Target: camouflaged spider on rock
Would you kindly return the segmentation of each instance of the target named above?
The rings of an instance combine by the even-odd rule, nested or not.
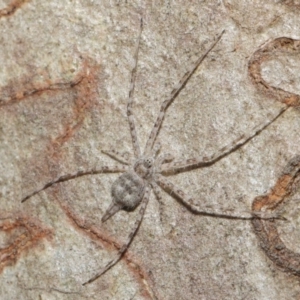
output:
[[[175,100],[190,78],[205,58],[221,39],[224,31],[217,37],[215,41],[209,48],[194,64],[185,74],[177,85],[175,86],[170,95],[162,104],[156,121],[148,139],[143,154],[141,151],[137,136],[136,131],[132,108],[139,48],[143,26],[141,21],[141,26],[136,51],[134,57],[135,62],[131,75],[131,83],[127,107],[127,114],[134,154],[134,158],[131,162],[126,156],[122,155],[117,151],[111,150],[102,152],[122,164],[117,167],[104,166],[100,169],[92,170],[61,176],[45,185],[24,198],[22,202],[43,190],[55,184],[73,179],[80,176],[104,173],[123,173],[113,184],[111,190],[112,202],[102,218],[102,222],[106,221],[120,210],[124,210],[131,211],[140,206],[138,217],[131,232],[128,237],[127,241],[120,249],[115,259],[112,260],[105,266],[93,277],[83,285],[93,282],[117,263],[126,251],[131,243],[141,224],[150,195],[151,189],[160,203],[162,199],[160,191],[160,187],[179,201],[192,213],[202,215],[222,218],[250,220],[254,218],[251,214],[247,217],[219,214],[200,210],[196,205],[191,204],[192,199],[180,189],[174,186],[164,175],[170,175],[212,165],[218,161],[244,145],[276,120],[287,108],[281,109],[279,113],[272,117],[262,126],[255,128],[251,134],[240,137],[211,156],[195,158],[177,161],[169,154],[160,154],[160,145],[156,140],[163,122],[167,110],[171,103]]]

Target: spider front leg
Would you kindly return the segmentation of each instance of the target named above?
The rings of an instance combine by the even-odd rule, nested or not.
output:
[[[144,196],[140,205],[141,205],[138,217],[131,232],[128,237],[127,241],[119,250],[117,255],[115,259],[112,260],[104,267],[93,277],[83,284],[84,285],[91,283],[101,276],[102,275],[116,264],[122,257],[130,245],[140,226],[143,219],[144,214],[149,200],[151,188],[147,185],[146,190]]]
[[[169,153],[165,154],[164,154],[157,158],[156,163],[156,173],[161,173],[162,167],[162,165],[172,161],[174,160],[174,156]]]
[[[244,146],[246,144],[259,134],[274,122],[288,109],[288,106],[284,106],[286,107],[281,108],[279,112],[265,123],[254,128],[252,132],[248,135],[243,135],[239,137],[228,145],[222,148],[211,156],[207,156],[198,158],[192,158],[173,162],[162,165],[161,174],[176,174],[190,170],[198,168],[205,167],[212,165],[218,161]]]
[[[141,153],[140,148],[138,141],[137,136],[132,110],[133,98],[134,90],[135,86],[136,74],[138,60],[138,56],[143,25],[143,21],[141,18],[140,25],[140,31],[138,39],[138,42],[136,50],[134,57],[134,66],[132,70],[129,94],[127,108],[127,114],[128,120],[132,141],[135,158],[137,158],[141,157]]]
[[[45,184],[44,186],[28,195],[24,197],[21,201],[22,203],[24,202],[33,196],[46,189],[56,184],[74,179],[82,176],[99,174],[108,173],[122,173],[126,171],[127,170],[126,166],[104,166],[99,169],[93,169],[85,171],[79,171],[75,173],[71,173],[60,176],[53,180]]]
[[[216,40],[209,48],[196,62],[185,74],[179,82],[173,89],[169,98],[168,98],[162,103],[159,114],[157,118],[153,128],[147,141],[144,153],[147,155],[151,154],[152,149],[160,129],[165,115],[167,110],[170,105],[177,97],[183,88],[184,88],[188,81],[209,53],[215,46],[218,43],[225,31],[223,30],[221,34],[218,36]]]
[[[102,153],[119,162],[125,165],[130,165],[131,163],[131,158],[129,153],[128,152],[120,153],[119,151],[112,149],[108,150],[101,150]]]

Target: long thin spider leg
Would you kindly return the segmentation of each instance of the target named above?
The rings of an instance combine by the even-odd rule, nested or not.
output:
[[[155,181],[152,181],[151,183],[151,187],[152,187],[157,200],[159,204],[160,220],[162,223],[162,210],[165,204],[164,203],[162,200],[162,197],[161,192],[159,187]]]
[[[21,200],[22,204],[24,202],[33,196],[46,189],[54,185],[55,184],[71,180],[72,179],[77,178],[82,176],[99,174],[106,173],[122,173],[126,171],[128,169],[124,166],[104,166],[99,169],[93,169],[86,171],[79,171],[75,173],[71,173],[60,176],[50,182],[46,183],[44,186],[28,195]]]
[[[183,89],[190,78],[209,53],[215,46],[218,43],[222,36],[225,31],[223,30],[221,34],[218,36],[216,40],[202,56],[198,59],[193,67],[187,71],[180,81],[174,88],[171,93],[170,97],[163,102],[161,106],[159,114],[150,135],[146,144],[145,150],[144,152],[149,155],[150,153],[163,121],[165,113],[166,113],[167,109],[172,102],[174,101],[181,91]]]
[[[101,152],[105,154],[111,158],[125,165],[130,165],[130,159],[128,153],[120,153],[120,152],[113,149],[109,149],[111,150],[101,150]]]
[[[227,219],[242,220],[265,219],[285,219],[272,215],[268,215],[264,216],[263,214],[260,215],[252,214],[252,212],[249,212],[249,216],[243,216],[231,215],[220,213],[204,211],[200,209],[196,206],[190,203],[194,201],[194,199],[190,197],[181,190],[177,188],[168,180],[164,177],[160,175],[156,176],[156,181],[159,186],[174,198],[182,204],[190,211],[195,214],[205,216],[219,218]]]
[[[192,158],[175,162],[173,162],[162,165],[161,173],[166,174],[176,174],[184,172],[188,170],[196,169],[197,168],[210,166],[230,154],[239,149],[261,133],[264,130],[279,118],[288,108],[288,105],[279,111],[275,116],[270,119],[265,123],[256,127],[251,134],[242,136],[235,140],[212,155],[198,158]]]
[[[102,275],[117,263],[122,257],[130,245],[140,226],[143,219],[144,214],[149,200],[150,192],[151,191],[150,187],[147,187],[145,193],[144,197],[140,205],[141,205],[138,217],[131,232],[128,237],[127,241],[119,250],[116,258],[112,260],[104,267],[93,277],[83,284],[84,285],[91,283],[101,276]]]
[[[140,27],[140,31],[138,39],[138,42],[136,50],[134,57],[135,63],[134,61],[134,66],[132,70],[131,76],[131,80],[127,108],[127,114],[130,130],[133,146],[134,154],[136,158],[139,158],[141,155],[140,147],[138,142],[134,119],[132,111],[133,97],[135,85],[138,56],[143,25],[143,21],[141,18]]]
[[[165,153],[167,154],[161,155],[161,156],[157,158],[155,166],[156,168],[156,173],[161,173],[161,169],[163,164],[165,164],[174,160],[173,154],[172,156],[170,153]]]

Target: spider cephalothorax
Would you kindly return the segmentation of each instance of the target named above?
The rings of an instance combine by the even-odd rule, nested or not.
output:
[[[139,175],[141,178],[145,179],[149,179],[152,177],[153,173],[154,162],[154,158],[150,157],[148,157],[144,158],[138,159],[134,165],[134,170],[138,176]]]

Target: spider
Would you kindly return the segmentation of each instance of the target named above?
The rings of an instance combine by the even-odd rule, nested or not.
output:
[[[103,166],[102,168],[85,171],[81,171],[74,174],[66,174],[46,184],[41,188],[23,198],[22,202],[55,184],[86,175],[105,173],[122,173],[113,184],[111,190],[112,202],[101,219],[102,223],[106,221],[116,213],[121,210],[132,211],[140,206],[139,214],[132,230],[123,246],[120,248],[116,257],[109,262],[93,277],[84,283],[83,286],[94,281],[115,265],[121,259],[133,240],[141,224],[149,199],[151,190],[153,190],[156,197],[161,204],[162,200],[160,188],[161,188],[179,201],[190,211],[195,214],[222,218],[246,220],[250,220],[259,216],[255,215],[247,217],[213,213],[199,210],[195,205],[191,204],[193,199],[180,189],[174,186],[164,175],[172,175],[187,171],[212,165],[223,158],[244,145],[256,136],[278,118],[287,108],[282,109],[262,126],[255,128],[253,133],[248,135],[240,137],[211,156],[199,158],[194,158],[176,161],[172,155],[168,154],[160,155],[160,145],[156,140],[158,135],[168,108],[177,97],[199,66],[220,40],[225,31],[223,30],[208,49],[194,64],[185,74],[179,82],[173,89],[170,96],[162,103],[158,116],[148,139],[143,154],[141,151],[136,132],[135,124],[132,109],[139,49],[143,25],[143,21],[141,20],[137,45],[134,56],[134,65],[131,73],[131,77],[127,108],[127,114],[134,154],[134,159],[131,161],[125,156],[114,150],[102,150],[102,153],[122,164],[115,167]]]

